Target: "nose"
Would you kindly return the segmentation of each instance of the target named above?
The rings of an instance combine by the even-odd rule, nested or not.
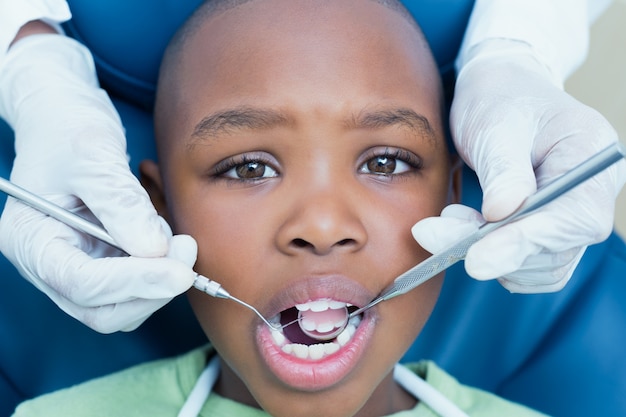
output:
[[[356,199],[337,190],[313,192],[303,192],[300,198],[292,204],[288,213],[277,234],[277,244],[283,252],[292,255],[307,252],[317,255],[325,255],[338,251],[358,251],[367,242],[367,231],[361,220],[360,209]]]

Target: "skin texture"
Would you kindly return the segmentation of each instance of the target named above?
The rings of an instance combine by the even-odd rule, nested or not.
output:
[[[424,217],[438,215],[445,204],[456,200],[459,175],[451,175],[451,162],[445,144],[438,73],[423,39],[404,17],[380,4],[368,1],[325,2],[272,0],[249,2],[208,19],[188,41],[173,74],[161,75],[155,115],[160,164],[142,163],[142,180],[157,208],[177,233],[191,234],[200,247],[195,271],[219,281],[230,293],[257,307],[267,318],[292,305],[321,295],[363,306],[398,275],[428,256],[411,237],[410,227]],[[222,373],[215,391],[226,397],[264,409],[274,416],[378,416],[413,407],[416,401],[394,383],[390,371],[421,330],[435,304],[442,282],[441,275],[408,294],[380,304],[365,315],[358,357],[337,380],[314,386],[296,386],[273,372],[263,353],[263,325],[251,312],[230,301],[214,299],[192,289],[188,296],[200,323],[222,359]]]

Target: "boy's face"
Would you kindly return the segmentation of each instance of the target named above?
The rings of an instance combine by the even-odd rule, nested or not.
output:
[[[142,169],[164,191],[165,201],[153,190],[154,202],[176,231],[194,236],[200,248],[195,271],[221,283],[233,295],[257,307],[263,315],[270,318],[307,301],[329,299],[362,307],[401,273],[428,256],[411,238],[410,227],[424,217],[437,215],[450,198],[450,166],[444,136],[436,69],[413,28],[397,13],[370,1],[312,3],[271,0],[246,4],[215,17],[188,42],[178,70],[178,81],[166,121],[160,120],[161,164],[159,173],[154,165],[144,164]],[[192,289],[189,297],[199,321],[225,363],[216,391],[241,402],[259,406],[276,416],[313,416],[380,415],[411,406],[413,401],[394,383],[389,372],[421,330],[436,301],[441,285],[441,276],[400,297],[382,303],[365,313],[353,336],[320,348],[284,347],[297,337],[286,332],[288,340],[281,340],[250,311],[231,301],[215,299]]]

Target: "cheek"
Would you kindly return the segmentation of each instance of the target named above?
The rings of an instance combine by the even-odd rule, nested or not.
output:
[[[195,238],[198,244],[198,256],[194,269],[199,273],[219,282],[233,295],[245,297],[253,290],[257,282],[249,278],[254,272],[259,270],[263,257],[257,254],[269,250],[268,237],[272,234],[267,224],[259,219],[269,218],[259,209],[249,206],[243,202],[222,193],[214,197],[200,188],[193,193],[187,193],[186,197],[181,197],[176,200],[185,202],[174,207],[173,213],[176,223],[176,233],[185,233]]]
[[[411,235],[410,228],[420,220],[426,217],[438,216],[446,204],[448,195],[448,181],[443,172],[439,172],[421,184],[428,184],[418,189],[408,189],[389,203],[389,210],[384,210],[384,220],[379,216],[379,221],[374,223],[372,227],[378,227],[377,233],[395,233],[382,241],[386,243],[380,250],[379,263],[385,263],[392,272],[389,283],[399,275],[427,258],[430,254],[418,245]],[[391,338],[397,338],[398,346],[387,348],[397,350],[401,354],[414,340],[428,319],[437,301],[443,282],[443,273],[407,293],[380,304],[381,316],[386,321],[379,326]],[[396,245],[389,245],[389,242],[396,242]]]
[[[401,192],[394,191],[393,195],[383,202],[387,207],[383,210],[372,207],[378,213],[372,213],[372,218],[378,219],[372,224],[386,225],[387,231],[394,231],[395,236],[389,236],[389,241],[399,242],[409,248],[409,252],[418,256],[419,260],[423,259],[428,253],[420,248],[411,236],[411,228],[414,224],[427,217],[439,216],[448,201],[448,190],[447,177],[443,177],[443,172],[421,181],[416,187],[414,183],[409,183],[407,187]],[[385,233],[382,229],[378,233]],[[403,254],[404,251],[397,251]]]
[[[194,270],[200,274],[218,282],[229,292],[239,298],[255,304],[251,295],[261,290],[256,286],[262,283],[249,279],[258,268],[258,257],[248,255],[265,246],[259,239],[261,235],[255,225],[254,217],[246,214],[246,210],[235,210],[227,198],[214,199],[202,197],[203,193],[197,193],[176,211],[178,232],[188,234],[194,237],[198,244],[198,256]],[[243,317],[252,320],[252,315],[240,305],[228,300],[216,299],[194,290],[187,293],[190,302],[205,332],[216,348],[221,352],[227,352],[245,357],[245,353],[254,342],[252,333],[246,334],[240,332],[233,344],[233,323],[239,323],[245,328]],[[241,338],[246,338],[244,344]]]

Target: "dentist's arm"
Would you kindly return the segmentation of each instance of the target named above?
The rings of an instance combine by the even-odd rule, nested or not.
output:
[[[457,62],[458,76],[451,114],[451,131],[457,150],[465,162],[476,171],[483,193],[482,214],[461,206],[448,207],[439,218],[425,219],[413,228],[414,237],[429,251],[436,252],[484,220],[493,221],[501,219],[518,207],[524,199],[540,187],[618,139],[615,131],[599,113],[577,101],[563,91],[563,81],[584,59],[587,50],[589,21],[588,4],[583,0],[477,0]],[[566,285],[587,246],[604,240],[612,230],[615,200],[626,178],[626,164],[622,162],[577,188],[532,216],[497,231],[471,247],[465,263],[468,274],[479,280],[499,278],[502,285],[511,291],[528,293],[557,291]]]
[[[127,161],[125,133],[118,115],[106,93],[99,87],[91,54],[84,46],[58,32],[58,22],[69,19],[69,10],[64,1],[23,1],[17,6],[13,0],[0,0],[0,116],[14,128],[16,157],[11,175],[13,182],[62,206],[72,209],[93,220],[99,221],[130,256],[125,255],[11,199],[6,204],[0,223],[0,249],[25,278],[46,294],[62,309],[95,330],[105,333],[136,328],[156,310],[192,286],[194,274],[190,267],[195,259],[195,241],[187,236],[172,237],[168,227],[158,216],[146,193],[131,172]]]

